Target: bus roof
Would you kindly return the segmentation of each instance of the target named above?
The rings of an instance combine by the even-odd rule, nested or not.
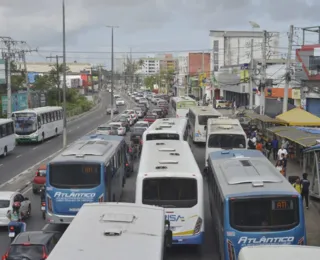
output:
[[[289,193],[297,196],[298,194],[291,184],[280,173],[275,167],[260,151],[254,150],[238,149],[240,150],[226,150],[211,152],[208,157],[208,163],[213,170],[216,176],[223,195],[227,197],[235,195],[240,196],[243,194],[270,192],[281,194]]]
[[[210,124],[208,128],[208,134],[212,134],[210,133],[217,134],[239,134],[247,136],[241,125],[231,124]]]
[[[190,112],[194,113],[196,115],[205,116],[214,115],[221,116],[221,113],[217,111],[217,110],[212,107],[208,106],[195,106],[197,107],[192,107],[190,108]]]
[[[62,110],[64,108],[57,106],[47,106],[43,107],[39,107],[30,109],[26,109],[18,111],[12,112],[15,113],[44,113],[58,110]]]
[[[10,122],[14,122],[13,121],[12,119],[4,119],[0,118],[0,125],[5,124]]]
[[[183,133],[185,130],[187,126],[187,119],[183,118],[165,118],[161,119],[158,119],[147,129],[146,134],[159,133]]]
[[[212,118],[208,119],[208,125],[228,125],[237,126],[241,126],[240,121],[237,119],[225,117],[220,116],[222,117],[216,118]]]
[[[146,174],[150,174],[157,177],[169,174],[168,177],[174,177],[174,173],[180,176],[183,175],[187,177],[195,176],[196,178],[202,176],[196,161],[189,146],[188,142],[184,141],[177,142],[172,140],[158,140],[154,141],[149,141],[144,143],[140,159],[138,175],[143,176]]]
[[[264,260],[271,260],[269,259],[278,260],[282,260],[286,259],[291,260],[301,260],[301,256],[302,257],[309,260],[314,260],[319,259],[320,247],[312,246],[290,245],[265,245],[261,246],[251,246],[243,247],[240,252],[239,256],[239,260],[251,260],[255,259]]]
[[[97,260],[108,259],[112,260],[129,259],[160,259],[164,245],[165,223],[165,213],[163,208],[154,206],[142,205],[131,203],[86,203],[81,208],[47,259],[50,260],[57,259],[62,260],[73,259],[82,260],[93,259]],[[159,258],[156,258],[157,254],[159,254]]]
[[[78,162],[84,161],[97,162],[104,162],[109,160],[113,155],[116,151],[120,145],[126,143],[123,137],[111,135],[96,134],[94,135],[87,135],[78,140],[71,146],[57,155],[57,156],[50,161],[50,163],[71,161]]]

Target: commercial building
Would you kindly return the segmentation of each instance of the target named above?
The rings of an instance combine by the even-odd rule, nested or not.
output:
[[[315,45],[305,45],[300,48],[296,50],[296,79],[301,81],[301,107],[311,113],[320,117],[320,43]]]
[[[141,58],[142,62],[143,60],[143,65],[142,65],[140,70],[139,71],[140,74],[148,75],[152,75],[157,74],[160,72],[160,59],[156,58],[148,57],[146,58]]]
[[[161,57],[160,58],[160,71],[176,71],[177,67],[177,59],[172,56],[174,55],[170,54],[166,54]]]

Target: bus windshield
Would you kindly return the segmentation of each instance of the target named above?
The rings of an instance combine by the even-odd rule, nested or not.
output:
[[[211,134],[209,137],[208,144],[208,148],[214,148],[227,149],[246,148],[246,140],[244,135],[238,134]]]
[[[241,231],[254,232],[259,231],[276,230],[278,231],[291,229],[299,224],[299,216],[298,197],[293,197],[278,197],[256,198],[238,199],[230,200],[230,225],[235,229]]]
[[[168,208],[191,208],[197,204],[197,180],[190,178],[148,178],[143,181],[143,204],[154,205],[163,207]]]
[[[16,134],[23,134],[28,135],[33,133],[37,131],[37,117],[35,113],[17,113],[13,114],[13,119],[15,122],[15,130]]]
[[[169,133],[158,133],[156,134],[148,134],[146,135],[146,139],[147,141],[156,140],[179,140],[180,138],[179,139],[179,134]]]
[[[211,115],[205,116],[203,115],[201,116],[202,115],[198,116],[198,124],[201,125],[207,125],[207,123],[208,119],[213,118],[218,118],[221,116],[217,115]]]
[[[93,188],[101,184],[100,164],[67,164],[50,164],[49,169],[49,182],[51,186],[58,188]]]

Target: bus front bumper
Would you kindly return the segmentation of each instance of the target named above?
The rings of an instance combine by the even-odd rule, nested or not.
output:
[[[64,215],[56,215],[47,212],[46,215],[46,219],[48,223],[53,224],[70,224],[74,218],[76,216]]]
[[[33,137],[24,136],[26,137],[16,136],[16,142],[19,143],[26,143],[35,142],[39,142],[39,136],[31,136]]]
[[[196,235],[188,236],[177,236],[173,235],[173,242],[172,240],[173,245],[201,245],[203,242],[204,236],[204,232],[202,232]]]

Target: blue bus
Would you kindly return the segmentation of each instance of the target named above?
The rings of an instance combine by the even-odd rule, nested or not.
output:
[[[127,145],[123,137],[108,135],[87,135],[78,140],[70,147],[63,151],[48,163],[47,167],[46,186],[46,217],[49,223],[58,224],[69,224],[75,216],[84,203],[99,202],[119,202],[125,182],[125,165]]]
[[[302,200],[300,195],[293,187],[261,152],[256,150],[248,150],[224,150],[211,152],[208,157],[208,168],[205,174],[208,180],[208,186],[210,210],[214,228],[214,233],[218,246],[218,251],[221,260],[236,260],[241,248],[246,246],[265,245],[281,245],[285,244],[290,245],[304,245],[307,243],[304,213]]]

